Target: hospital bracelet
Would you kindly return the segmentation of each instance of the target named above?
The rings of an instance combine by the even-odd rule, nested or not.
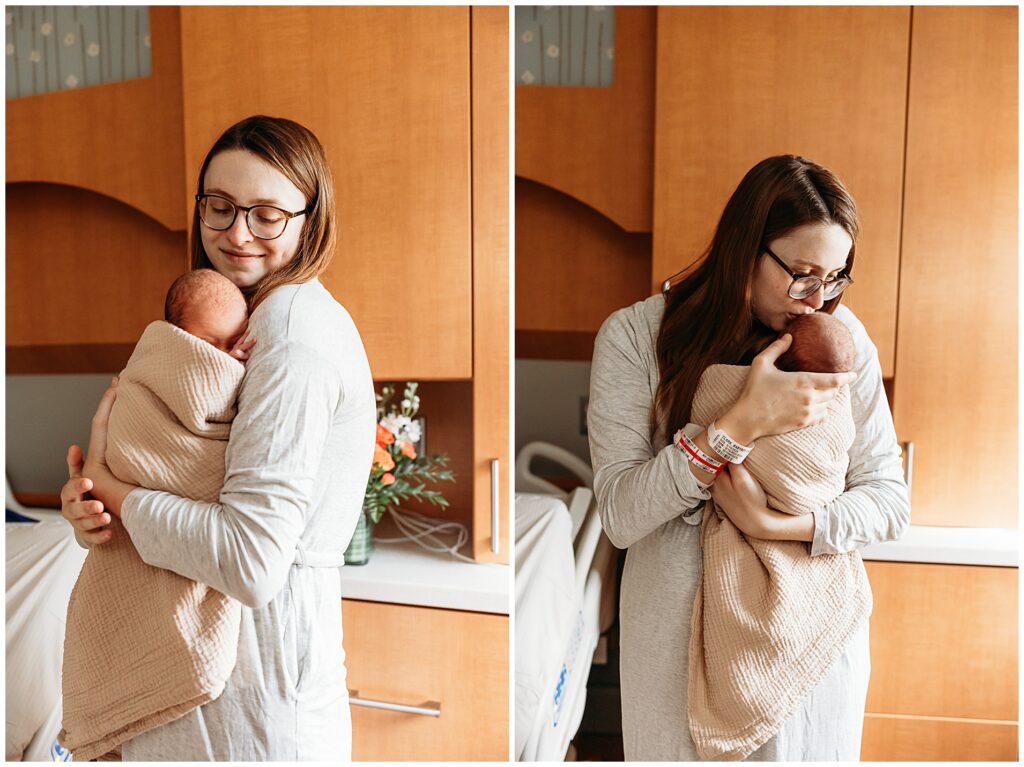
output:
[[[730,463],[739,464],[752,452],[753,446],[745,446],[737,442],[724,432],[717,429],[713,420],[707,430],[710,448]]]
[[[724,468],[725,464],[714,459],[702,451],[685,433],[681,428],[675,433],[673,441],[676,447],[682,450],[687,459],[697,467],[707,473],[717,476]]]

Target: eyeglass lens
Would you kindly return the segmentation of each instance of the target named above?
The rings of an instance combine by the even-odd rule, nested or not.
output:
[[[251,209],[246,216],[247,223],[253,235],[262,239],[275,239],[282,234],[287,224],[288,218],[275,208],[267,206],[259,206]],[[236,207],[230,201],[215,197],[204,197],[199,204],[199,213],[202,220],[209,227],[216,230],[227,230],[233,223],[236,216]]]
[[[824,284],[823,298],[828,300],[837,296],[847,287],[850,281],[845,277],[839,277],[828,283],[824,283],[818,278],[814,276],[808,276],[794,280],[789,291],[790,296],[795,299],[803,299],[814,293]]]

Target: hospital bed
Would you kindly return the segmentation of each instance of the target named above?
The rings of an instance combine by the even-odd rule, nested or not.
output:
[[[520,761],[563,761],[582,719],[586,698],[586,685],[599,635],[610,627],[615,615],[615,572],[617,557],[601,526],[592,489],[593,473],[584,461],[557,446],[534,441],[523,448],[517,456],[515,471],[516,497],[516,574],[515,651],[516,655],[515,724],[516,759]],[[556,463],[579,479],[583,486],[568,493],[532,472],[531,463],[539,457]]]
[[[24,507],[14,497],[8,480],[6,490],[6,509],[15,513],[7,518],[23,517],[28,521],[5,522],[6,552],[6,761],[67,761],[70,755],[55,743],[61,726],[61,668],[67,603],[87,552],[77,545],[71,527],[56,510]]]

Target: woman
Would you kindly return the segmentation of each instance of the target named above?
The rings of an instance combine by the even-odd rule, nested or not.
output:
[[[243,380],[226,455],[226,476],[218,504],[207,504],[129,485],[112,476],[104,462],[107,418],[116,394],[116,377],[94,416],[87,457],[74,445],[68,451],[69,480],[62,490],[62,511],[84,546],[101,545],[112,538],[111,516],[118,517],[144,561],[214,587],[244,604],[236,666],[220,698],[122,744],[124,761],[350,759],[351,737],[343,653],[338,568],[360,511],[375,440],[375,396],[366,354],[351,318],[317,280],[333,254],[336,231],[332,178],[322,147],[311,131],[289,120],[254,115],[229,128],[211,148],[201,168],[191,243],[193,268],[214,268],[245,292],[250,310],[249,336],[256,341]]]
[[[885,394],[876,349],[859,320],[839,303],[853,265],[858,225],[854,203],[840,181],[826,169],[796,156],[766,158],[747,173],[726,205],[710,247],[696,267],[666,292],[613,313],[601,328],[595,344],[589,410],[589,432],[597,498],[605,530],[615,546],[628,549],[621,590],[621,683],[625,758],[632,760],[699,760],[687,723],[688,651],[693,603],[701,572],[700,528],[704,503],[710,497],[744,535],[770,540],[808,541],[810,556],[847,552],[872,543],[899,538],[910,519],[899,448]],[[687,425],[700,374],[712,363],[752,365],[742,396],[715,425],[735,442],[747,447],[761,436],[780,434],[820,422],[841,385],[849,385],[857,430],[844,494],[812,515],[792,516],[767,508],[765,493],[740,462],[712,476],[672,443],[673,433]],[[869,667],[868,625],[866,621],[848,648],[777,733],[747,758],[756,761],[813,760],[858,760]],[[837,374],[783,373],[773,364],[792,342],[788,334],[766,346],[797,315],[817,311],[833,313],[852,331],[858,348],[854,372]],[[716,462],[724,456],[712,450],[706,430],[693,441]]]

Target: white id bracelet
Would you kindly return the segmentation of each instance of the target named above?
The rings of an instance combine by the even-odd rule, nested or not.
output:
[[[725,464],[716,460],[704,452],[686,435],[681,428],[674,436],[674,443],[676,447],[682,450],[687,460],[694,464],[697,468],[716,477],[724,468]]]
[[[713,421],[707,430],[709,445],[715,452],[723,457],[728,463],[739,464],[752,452],[753,446],[745,446],[737,442],[724,432],[717,429]]]

